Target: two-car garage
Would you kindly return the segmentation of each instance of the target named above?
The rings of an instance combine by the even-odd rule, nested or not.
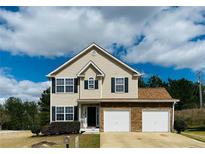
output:
[[[134,118],[140,121],[141,121],[141,131],[144,132],[169,132],[169,127],[170,121],[169,114],[169,110],[142,110],[141,114],[141,120],[137,118]],[[131,110],[105,110],[104,113],[104,132],[127,132],[131,131],[131,126],[133,123],[133,119],[131,123]]]

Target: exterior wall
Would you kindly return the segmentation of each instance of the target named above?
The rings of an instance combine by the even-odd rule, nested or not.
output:
[[[66,93],[54,93],[56,94],[51,94],[51,100],[52,106],[65,105],[72,105],[77,106],[77,99],[79,98],[79,94],[77,93],[70,93],[72,94]]]
[[[138,78],[132,76],[132,72],[106,55],[101,52],[98,48],[93,47],[87,52],[72,63],[67,67],[61,70],[55,74],[55,77],[77,77],[77,74],[90,60],[94,62],[105,74],[105,75],[104,79],[99,81],[99,90],[85,90],[84,87],[83,79],[80,80],[80,84],[79,88],[78,93],[70,94],[69,93],[59,94],[60,93],[51,94],[51,101],[52,105],[76,105],[76,100],[80,98],[86,99],[91,98],[138,98]],[[111,93],[111,77],[128,77],[129,82],[128,89],[128,93]],[[85,73],[85,78],[86,78],[91,75],[94,75],[92,71],[93,70],[88,69]],[[98,53],[94,55],[92,52],[94,50]]]
[[[94,69],[93,70],[90,66],[87,71],[86,69],[85,77],[80,79],[80,99],[88,99],[88,98],[92,99],[90,98],[94,99],[101,98],[101,87],[102,89],[101,82],[102,82],[101,78],[100,78],[96,76],[97,74],[97,73]],[[98,82],[98,89],[84,89],[84,80],[88,80],[90,77],[94,77],[95,81],[97,78]]]
[[[124,109],[131,110],[131,132],[141,132],[142,130],[142,111],[146,109],[149,110],[168,110],[170,114],[169,119],[170,117],[170,131],[172,127],[172,103],[101,103],[100,112],[100,131],[104,132],[103,131],[104,121],[104,110],[109,109],[107,108],[114,109]]]
[[[51,102],[50,106],[71,105],[76,106],[77,104],[77,99],[79,99],[79,91],[80,89],[78,84],[78,93],[50,93],[50,98]],[[76,77],[73,73],[72,75],[62,76],[56,76],[56,78],[65,78],[67,77],[76,78]],[[52,90],[52,85],[51,87],[51,92]]]

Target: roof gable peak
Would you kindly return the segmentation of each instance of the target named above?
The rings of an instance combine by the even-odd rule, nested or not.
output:
[[[105,75],[102,70],[98,67],[97,66],[93,61],[89,61],[79,72],[77,75],[79,77],[84,77],[84,74],[82,74],[88,67],[93,66],[100,74],[96,75],[99,76],[100,76],[104,77]]]
[[[133,76],[141,76],[142,74],[137,71],[126,64],[120,60],[115,57],[110,53],[103,48],[98,45],[94,42],[92,43],[87,47],[80,52],[72,58],[53,71],[48,74],[47,77],[52,77],[52,75],[61,69],[69,64],[73,61],[78,57],[90,49],[90,48],[95,47],[99,49],[99,50],[113,59],[124,66],[125,67],[133,72]]]

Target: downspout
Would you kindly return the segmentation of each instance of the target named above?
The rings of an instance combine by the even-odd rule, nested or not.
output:
[[[176,101],[174,101],[172,109],[172,133],[174,130],[174,114]]]
[[[77,105],[78,105],[78,120],[80,122],[80,125],[81,125],[81,103],[77,102]],[[79,80],[78,80],[79,82],[78,83],[79,83],[79,85],[78,85],[79,98],[78,99],[80,99],[80,94],[81,94],[81,84],[80,84],[81,83],[81,78],[80,77],[78,78]],[[80,126],[81,127],[81,126]]]
[[[53,92],[52,87],[52,79],[50,77],[49,80],[50,86],[49,84],[50,88],[50,116],[49,114],[50,118],[50,124],[52,121],[52,90]]]

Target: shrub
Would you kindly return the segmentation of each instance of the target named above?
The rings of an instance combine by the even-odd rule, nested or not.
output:
[[[38,136],[39,135],[41,130],[40,125],[34,124],[36,125],[32,125],[31,127],[31,131],[32,133],[37,135]]]
[[[80,122],[78,121],[74,121],[72,122],[52,122],[51,124],[47,125],[42,128],[41,133],[44,135],[51,135],[64,134],[79,133],[80,129]]]
[[[176,119],[178,120],[175,120],[174,124],[174,128],[177,132],[178,133],[179,133],[180,135],[181,131],[185,131],[187,129],[187,125],[185,121],[180,119]]]

